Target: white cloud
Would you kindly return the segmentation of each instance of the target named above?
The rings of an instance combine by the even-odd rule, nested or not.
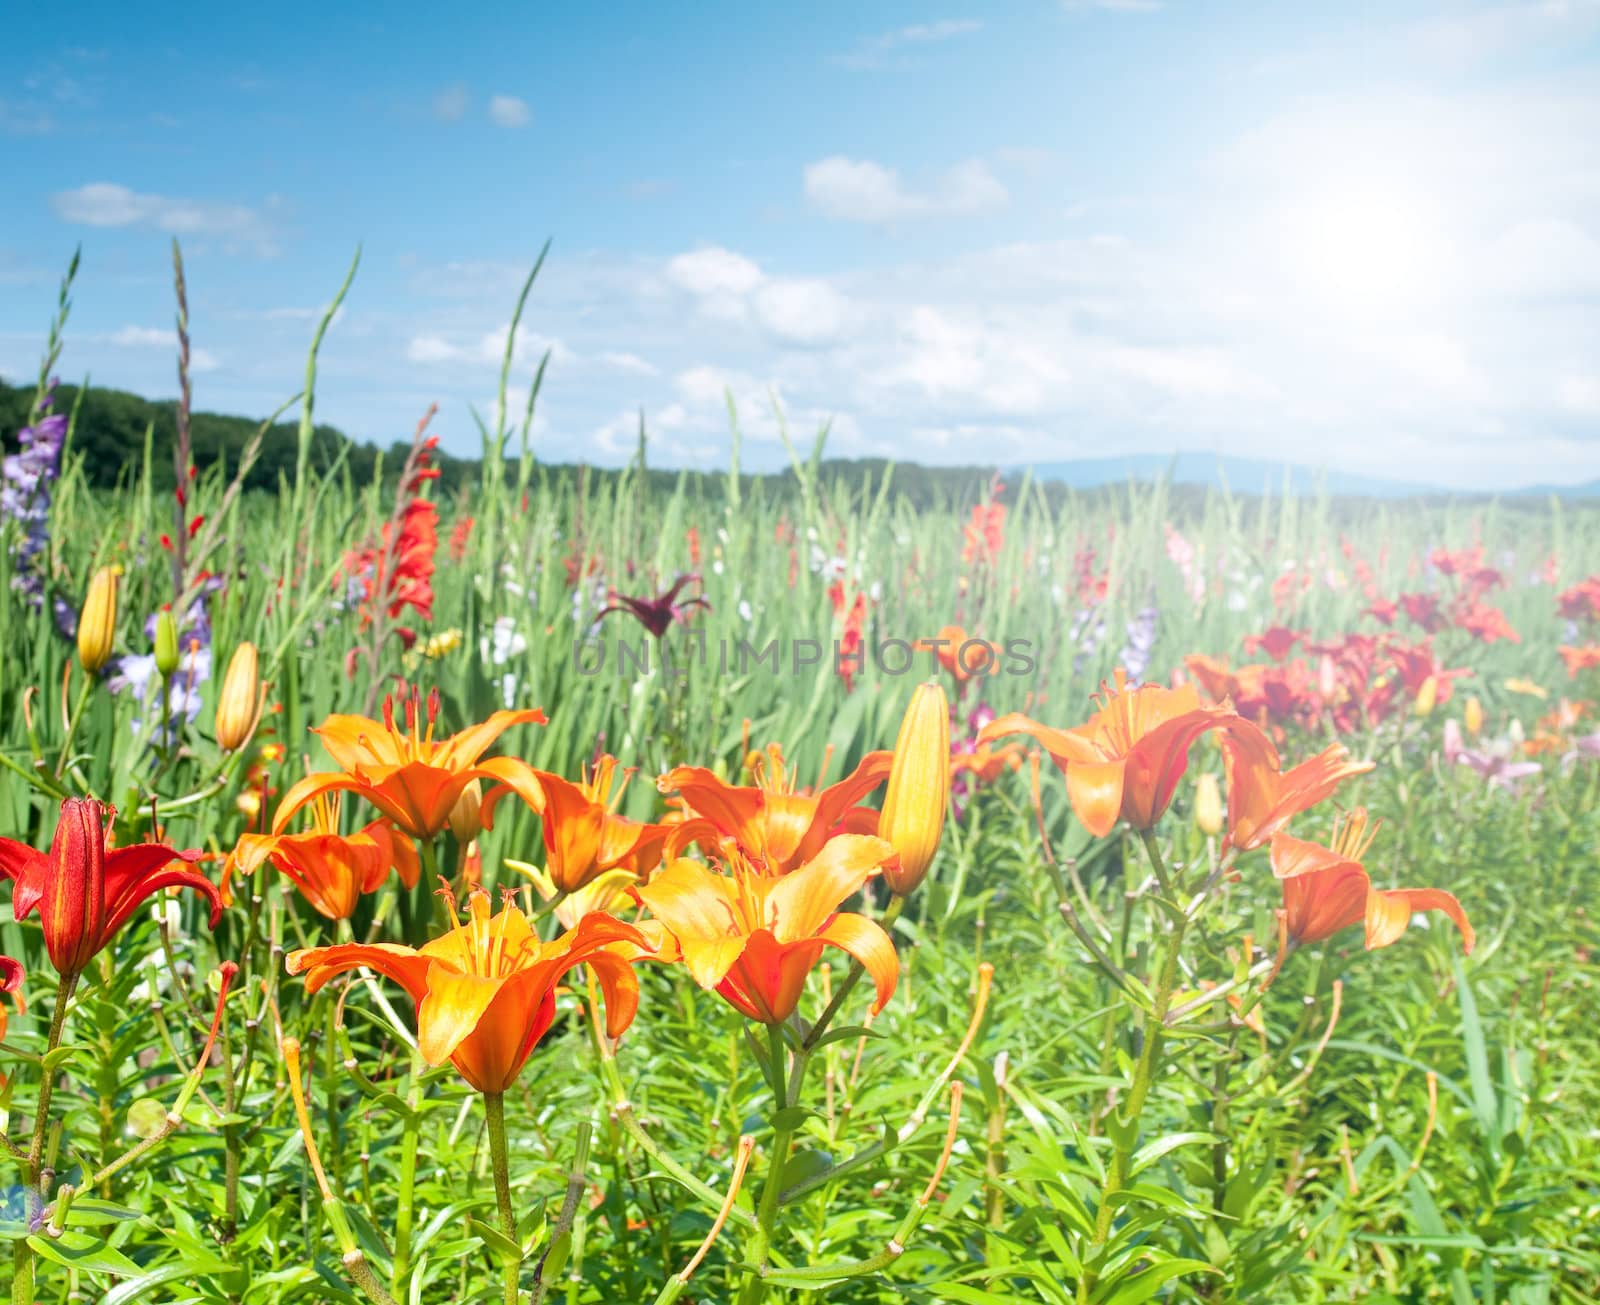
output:
[[[263,212],[252,207],[137,192],[121,184],[100,182],[53,194],[51,204],[58,217],[69,223],[105,228],[139,227],[158,230],[176,236],[214,236],[230,247],[249,246],[264,254],[276,253],[277,243],[272,224]],[[278,207],[279,201],[269,200],[268,208]]]
[[[470,105],[470,95],[467,87],[462,84],[456,84],[440,90],[435,96],[432,105],[434,116],[441,121],[451,123],[458,122],[464,118]]]
[[[133,326],[129,325],[120,329],[111,336],[111,343],[126,347],[138,347],[155,346],[166,347],[175,345],[176,341],[174,333],[168,329]]]
[[[906,46],[922,46],[944,42],[980,31],[984,24],[975,19],[944,19],[926,23],[909,25],[862,39],[852,51],[831,56],[829,61],[839,66],[859,71],[871,70],[882,66],[887,55]]]
[[[179,345],[175,331],[168,328],[157,328],[127,325],[108,336],[109,343],[122,348],[141,349],[156,348],[170,350],[175,354]],[[190,345],[190,371],[196,374],[215,371],[220,367],[220,360],[207,349]]]
[[[519,324],[513,351],[513,364],[532,368],[549,352],[552,363],[574,361],[576,356],[562,340],[533,331]],[[499,365],[504,361],[509,331],[509,326],[504,325],[482,335],[477,343],[476,356],[480,361]]]
[[[758,321],[780,341],[801,345],[817,345],[833,342],[845,328],[848,311],[848,301],[827,282],[819,279],[785,279],[770,281],[758,288],[753,299]]]
[[[49,134],[55,130],[57,124],[49,113],[33,103],[16,103],[0,99],[0,134],[22,136]]]
[[[1582,416],[1591,417],[1600,416],[1600,375],[1572,375],[1561,378],[1557,392],[1558,405],[1564,410]]]
[[[617,370],[645,376],[654,376],[659,374],[659,368],[634,354],[623,351],[605,351],[597,356],[600,362]]]
[[[953,166],[924,191],[907,187],[897,171],[870,160],[855,160],[842,156],[832,156],[805,166],[804,188],[807,199],[818,212],[832,219],[885,224],[928,218],[970,216],[1003,207],[1009,199],[1008,192],[983,160],[971,159]]]
[[[1163,0],[1062,0],[1062,7],[1068,11],[1078,11],[1095,10],[1128,13],[1144,13],[1157,11],[1164,7]]]
[[[463,355],[463,351],[437,335],[423,335],[412,338],[407,347],[406,357],[409,361],[422,364],[430,364],[456,361]]]
[[[673,257],[667,266],[667,276],[673,283],[694,294],[702,296],[725,295],[744,295],[756,288],[764,278],[760,267],[750,259],[719,246],[713,246]]]
[[[1449,67],[1470,67],[1500,55],[1542,45],[1558,48],[1587,39],[1600,24],[1600,0],[1517,0],[1513,3],[1474,7],[1460,7],[1457,11],[1423,19],[1411,28],[1414,50]]]
[[[425,333],[411,337],[406,346],[406,360],[420,364],[466,363],[480,367],[490,365],[499,366],[504,362],[509,326],[503,325],[468,339],[453,339],[439,333]],[[519,325],[513,355],[513,366],[528,369],[535,366],[548,350],[552,361],[570,362],[577,356],[561,340],[536,333]]]
[[[531,121],[532,116],[531,111],[526,101],[518,97],[502,94],[496,94],[491,97],[488,104],[488,116],[494,125],[504,128],[519,128],[527,126]]]
[[[1600,293],[1600,242],[1573,222],[1554,218],[1535,218],[1519,222],[1492,241],[1486,250],[1482,266],[1486,281],[1513,297],[1561,297]]]

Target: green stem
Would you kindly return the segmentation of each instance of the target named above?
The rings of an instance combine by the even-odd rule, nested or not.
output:
[[[514,1245],[519,1245],[510,1191],[508,1154],[504,1115],[504,1094],[484,1092],[484,1099],[498,1212],[502,1233]],[[504,1305],[517,1305],[519,1294],[519,1263],[517,1259],[507,1259],[503,1267]]]
[[[1091,1246],[1097,1251],[1109,1240],[1115,1209],[1115,1198],[1125,1189],[1139,1132],[1139,1122],[1157,1073],[1165,1021],[1178,980],[1182,947],[1191,915],[1179,910],[1173,920],[1156,985],[1153,1008],[1143,1024],[1143,1041],[1128,1095],[1117,1112],[1120,1117],[1114,1135],[1112,1161],[1100,1199]],[[1151,831],[1143,831],[1143,840],[1159,881],[1171,900],[1170,879],[1159,847]],[[1097,1273],[1090,1267],[1080,1285],[1080,1299],[1085,1299],[1095,1284]]]
[[[49,1121],[49,1110],[56,1070],[46,1067],[42,1072],[32,1138],[23,1169],[23,1185],[29,1189],[25,1202],[28,1221],[32,1222],[35,1212],[35,1202],[40,1213],[50,1192],[40,1178]],[[14,1260],[13,1305],[31,1305],[34,1301],[34,1252],[23,1236],[15,1241]],[[47,1061],[60,1044],[69,1003],[78,975],[65,975],[60,978],[43,1060]]]
[[[65,768],[70,754],[71,745],[80,723],[95,682],[94,676],[86,672],[84,685],[80,690],[68,722],[67,728],[55,769],[58,777]]]
[[[589,1122],[585,1121],[580,1125],[573,1163],[568,1173],[568,1181],[562,1204],[543,1253],[539,1258],[530,1305],[543,1305],[549,1290],[545,1275],[552,1254],[560,1250],[565,1254],[564,1242],[569,1239],[586,1182],[586,1174],[592,1143],[593,1129]]]
[[[419,1053],[413,1049],[411,1059],[411,1073],[407,1104],[410,1109],[403,1122],[402,1149],[397,1213],[396,1218],[392,1286],[396,1296],[404,1296],[411,1270],[410,1254],[414,1212],[415,1177],[420,1124],[421,1081],[425,1066]]]
[[[757,1305],[766,1294],[764,1271],[772,1243],[774,1227],[781,1197],[783,1172],[795,1131],[792,1126],[780,1126],[774,1122],[774,1135],[766,1178],[757,1210],[755,1231],[749,1242],[746,1254],[749,1271],[737,1300],[737,1305]],[[793,1083],[785,1090],[784,1071],[787,1049],[781,1024],[767,1024],[774,1091],[775,1119],[781,1118],[792,1095],[796,1095],[805,1066],[805,1053],[796,1058]],[[903,905],[903,899],[897,896],[891,903],[891,909],[897,915],[896,904]],[[830,1003],[830,1010],[835,1009],[837,1003]]]

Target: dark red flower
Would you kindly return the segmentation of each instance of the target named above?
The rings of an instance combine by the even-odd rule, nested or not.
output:
[[[613,612],[625,612],[631,614],[656,638],[662,638],[674,622],[686,622],[688,610],[697,607],[709,609],[711,604],[701,595],[678,603],[678,595],[688,582],[700,582],[699,574],[689,573],[679,576],[669,588],[656,597],[632,597],[611,592],[611,603],[598,614],[597,620]]]

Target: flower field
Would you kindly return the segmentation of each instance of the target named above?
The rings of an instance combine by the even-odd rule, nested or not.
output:
[[[445,490],[430,421],[370,479],[311,459],[318,330],[307,363],[297,470],[273,493],[241,489],[253,458],[198,466],[187,440],[187,334],[175,464],[93,491],[53,388],[70,276],[22,441],[6,449],[0,572],[0,1049],[0,1277],[13,1301],[1054,1302],[1586,1302],[1600,1298],[1600,1034],[1595,1021],[1600,811],[1600,511],[1581,502],[1376,502],[1175,493],[1157,484],[1065,497],[1015,475],[965,499],[914,503],[887,472],[848,484],[797,453],[790,481],[686,477],[664,492],[643,473],[553,475],[503,402],[469,484]]]

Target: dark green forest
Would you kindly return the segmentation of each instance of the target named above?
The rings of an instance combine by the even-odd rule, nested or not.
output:
[[[108,491],[134,482],[141,473],[148,431],[153,482],[158,490],[173,487],[177,400],[153,400],[125,391],[92,387],[84,394],[71,435],[68,455],[80,458],[90,486]],[[841,485],[852,494],[876,496],[892,464],[892,490],[919,510],[963,508],[984,498],[998,470],[992,466],[936,467],[872,459],[822,459],[814,469],[819,490],[830,498]],[[321,474],[341,464],[356,485],[371,483],[381,464],[385,480],[396,476],[409,446],[398,441],[386,449],[353,440],[333,425],[317,424],[310,451],[311,466]],[[229,473],[239,465],[243,451],[260,426],[260,419],[195,411],[190,418],[192,459],[202,473],[221,463]],[[273,493],[293,477],[297,450],[297,419],[272,425],[245,480],[244,490]],[[719,501],[728,491],[728,473],[647,468],[642,493],[671,492],[680,481],[702,501]],[[11,453],[34,398],[34,386],[13,386],[0,379],[0,448]],[[479,483],[480,460],[459,458],[441,451],[434,454],[440,497],[451,498],[472,491]],[[597,488],[625,473],[618,469],[540,460],[540,476],[552,485],[577,480]],[[799,476],[790,468],[775,473],[742,473],[740,483],[745,498],[760,493],[782,500],[800,494]],[[1035,487],[1054,509],[1070,499],[1086,506],[1126,492],[1122,484],[1075,489],[1050,480]],[[1208,491],[1202,486],[1178,484],[1169,487],[1170,510],[1181,516],[1202,504]],[[1507,510],[1538,511],[1547,504],[1546,495],[1528,495],[1500,500]],[[78,401],[79,386],[63,384],[56,389],[56,411],[69,412]],[[1247,513],[1272,502],[1246,491],[1235,494]],[[1417,497],[1418,502],[1433,503],[1488,496],[1444,493]],[[1365,497],[1333,495],[1332,506],[1363,504]],[[1014,501],[1019,475],[1008,474],[1008,501]]]
[[[177,419],[177,400],[151,400],[127,391],[91,387],[84,395],[72,432],[69,453],[82,457],[85,475],[93,487],[110,490],[133,481],[141,472],[149,430],[153,479],[158,489],[175,485],[173,450]],[[894,488],[920,506],[977,501],[995,475],[993,468],[928,468],[910,464],[895,464]],[[319,423],[314,429],[310,462],[321,473],[334,466],[342,455],[354,483],[370,483],[381,455],[386,473],[396,475],[409,446],[399,441],[386,452],[371,444],[354,441],[334,426]],[[190,420],[192,459],[203,473],[221,461],[231,472],[260,425],[259,419],[194,411]],[[292,479],[297,451],[297,421],[287,420],[270,427],[243,487],[248,491],[276,492],[281,478]],[[878,486],[889,463],[881,459],[828,459],[818,465],[819,484],[828,488],[840,481],[852,487]],[[11,386],[0,379],[0,445],[12,452],[34,398],[33,386]],[[446,496],[477,484],[480,461],[436,453],[432,462],[440,469],[439,488]],[[726,492],[726,474],[648,469],[649,489],[670,491],[681,477],[712,498]],[[553,480],[584,476],[600,483],[621,473],[615,470],[551,463],[542,469]],[[746,492],[763,486],[783,493],[798,488],[794,471],[741,476]],[[71,412],[80,387],[63,383],[56,389],[56,411]]]

